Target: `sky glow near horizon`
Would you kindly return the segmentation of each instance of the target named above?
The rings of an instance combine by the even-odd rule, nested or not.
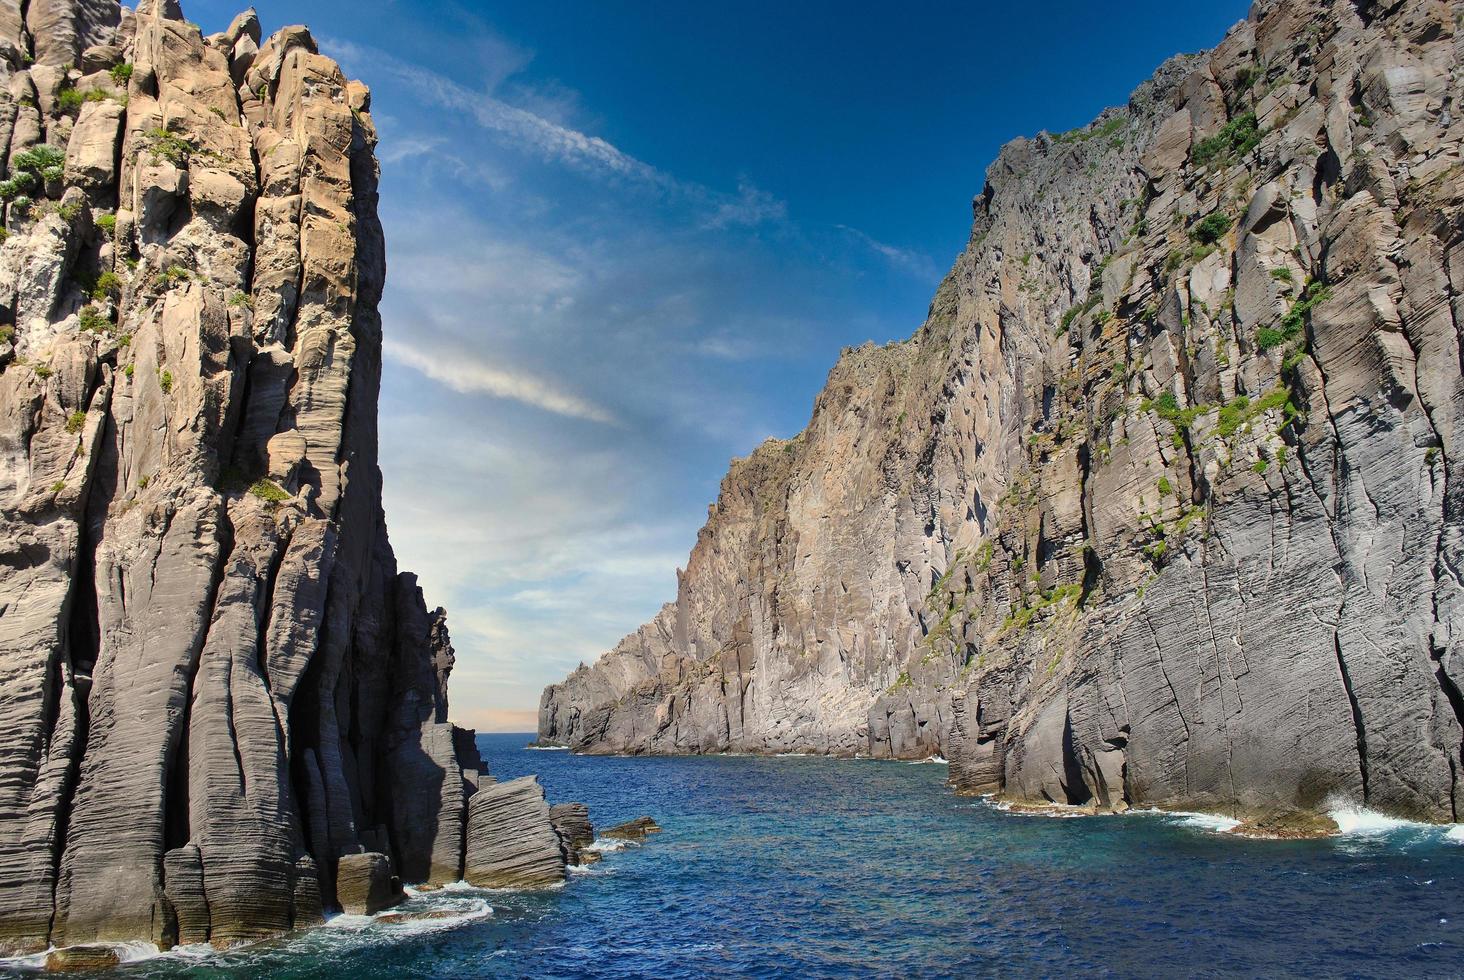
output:
[[[466,5],[393,0],[370,7],[343,0],[259,1],[265,33],[303,21],[329,55],[372,88],[382,174],[380,211],[388,243],[381,451],[387,519],[401,569],[417,571],[430,605],[446,605],[458,660],[451,685],[454,719],[486,731],[532,731],[541,688],[605,651],[675,597],[676,580],[731,457],[745,455],[766,438],[796,435],[841,347],[906,338],[920,325],[935,287],[969,236],[970,204],[997,149],[1010,138],[1083,125],[1106,106],[1119,103],[1169,55],[1215,45],[1247,4],[1215,1],[1183,10],[1153,0],[1125,3],[1121,12],[1086,3],[926,4],[565,2]],[[209,32],[223,29],[238,9],[217,0],[185,0],[185,14]]]

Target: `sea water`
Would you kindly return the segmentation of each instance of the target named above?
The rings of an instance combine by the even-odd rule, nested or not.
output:
[[[650,814],[665,830],[642,845],[607,845],[602,862],[574,872],[565,887],[542,893],[489,892],[461,885],[413,897],[407,908],[454,909],[455,917],[393,924],[340,916],[321,930],[220,955],[197,947],[150,958],[140,954],[113,975],[131,977],[610,977],[614,978],[1027,976],[1064,974],[1128,976],[1282,975],[1411,977],[1464,974],[1464,831],[1399,822],[1359,809],[1338,809],[1343,835],[1326,841],[1256,841],[1223,833],[1233,822],[1203,814],[1142,813],[1069,819],[1024,815],[950,793],[942,765],[788,757],[606,758],[527,750],[528,735],[480,736],[484,758],[500,780],[538,772],[551,800],[586,802],[598,827]]]

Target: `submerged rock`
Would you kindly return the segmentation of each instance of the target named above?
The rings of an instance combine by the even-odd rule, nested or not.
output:
[[[636,841],[643,841],[648,835],[661,832],[662,828],[649,816],[641,816],[625,823],[620,824],[603,831],[600,836],[609,839]]]
[[[895,758],[946,757],[958,789],[1109,810],[1156,804],[1190,810],[1310,809],[1332,796],[1416,819],[1455,821],[1464,791],[1464,602],[1459,459],[1464,459],[1464,347],[1456,325],[1464,305],[1464,112],[1458,111],[1459,31],[1451,6],[1422,0],[1378,3],[1260,0],[1214,51],[1170,59],[1122,105],[1074,131],[1014,140],[999,153],[975,202],[972,235],[909,341],[843,351],[799,436],[769,441],[730,466],[670,603],[649,623],[542,695],[539,740],[589,753],[804,752]]]
[[[83,944],[51,950],[46,956],[45,967],[48,972],[86,972],[106,970],[121,964],[120,954],[115,947],[103,944]]]
[[[1240,836],[1268,839],[1307,839],[1328,837],[1336,834],[1340,826],[1330,817],[1310,810],[1285,810],[1265,814],[1245,820],[1229,831]]]
[[[540,888],[562,883],[566,876],[566,862],[560,839],[553,826],[549,807],[536,777],[526,776],[506,782],[483,786],[469,801],[464,878],[471,885],[490,888]]]
[[[395,925],[419,921],[434,921],[460,918],[465,914],[463,910],[442,908],[384,913],[376,917],[377,924]]]

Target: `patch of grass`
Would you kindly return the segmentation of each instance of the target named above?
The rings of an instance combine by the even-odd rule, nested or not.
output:
[[[151,480],[151,475],[144,475],[138,480],[138,485],[140,489],[146,490],[150,484]]]
[[[159,373],[158,378],[160,388],[166,394],[170,394],[174,384],[173,376],[170,371],[164,370]]]
[[[1101,124],[1096,126],[1081,127],[1051,136],[1054,143],[1060,144],[1081,143],[1096,139],[1102,139],[1114,136],[1128,124],[1128,119],[1122,115],[1116,116]]]
[[[117,219],[116,214],[110,213],[99,216],[95,222],[96,226],[109,238],[115,235]]]
[[[85,425],[87,418],[87,412],[78,410],[73,412],[68,416],[66,424],[66,431],[71,434],[77,434],[81,432]]]
[[[1205,507],[1196,505],[1189,508],[1174,525],[1175,534],[1183,536],[1194,522],[1202,519],[1208,514]]]
[[[1095,294],[1083,303],[1072,307],[1063,314],[1057,333],[1063,335],[1070,327],[1074,320],[1092,310],[1101,300],[1101,294]]]
[[[80,215],[83,205],[80,201],[71,201],[73,202],[61,204],[55,212],[65,221],[69,223],[74,220]]]
[[[19,153],[9,162],[10,178],[0,183],[0,199],[13,200],[19,205],[24,201],[28,206],[29,200],[23,195],[40,190],[46,175],[60,180],[65,157],[64,152],[52,146],[42,144]]]
[[[1205,245],[1212,245],[1218,242],[1229,230],[1232,224],[1232,218],[1216,210],[1208,215],[1196,224],[1190,233],[1192,238]]]
[[[129,83],[134,71],[134,66],[130,63],[121,63],[111,68],[109,73],[114,83],[124,87]]]
[[[1152,411],[1171,423],[1178,430],[1188,430],[1196,418],[1209,410],[1208,406],[1201,404],[1182,409],[1178,405],[1177,399],[1173,392],[1165,391],[1154,399],[1148,399],[1141,403],[1141,410]]]
[[[1080,584],[1074,583],[1066,585],[1058,586],[1048,592],[1039,594],[1037,600],[1028,605],[1016,608],[1003,622],[1002,632],[1025,628],[1040,613],[1068,599],[1076,599],[1081,596],[1082,588]]]
[[[188,140],[163,128],[155,128],[148,131],[146,138],[148,142],[144,149],[150,153],[154,165],[164,160],[176,166],[186,162],[195,149],[194,145]]]
[[[128,363],[122,371],[129,380],[133,378],[135,370],[135,364]]]
[[[253,302],[249,295],[241,291],[235,291],[230,297],[228,301],[228,306],[236,308],[253,308]],[[903,422],[903,412],[900,420]]]
[[[52,494],[58,494],[62,492],[66,489],[66,484],[64,480],[59,480],[51,485],[50,490]]]
[[[99,301],[103,301],[110,297],[117,297],[121,295],[122,279],[114,272],[108,269],[99,275],[92,289],[92,297]]]
[[[1284,345],[1298,338],[1303,332],[1308,318],[1315,307],[1329,299],[1331,294],[1327,287],[1309,281],[1302,297],[1294,302],[1275,327],[1263,327],[1258,329],[1256,335],[1257,348],[1264,352]]]
[[[174,265],[157,274],[152,281],[154,288],[165,289],[180,282],[188,281],[193,276],[188,269],[180,265]]]
[[[10,160],[10,167],[11,171],[20,170],[38,173],[50,167],[65,165],[65,152],[51,145],[41,144],[24,151]]]
[[[1288,421],[1299,415],[1300,411],[1292,401],[1293,393],[1289,385],[1279,384],[1255,401],[1242,394],[1219,409],[1216,432],[1221,438],[1229,438],[1257,417],[1276,409],[1282,409]]]
[[[1161,475],[1157,482],[1157,487],[1158,491],[1161,496],[1166,496],[1171,494],[1173,489],[1168,477]]]
[[[1263,474],[1266,472],[1270,465],[1268,460],[1264,458],[1259,458],[1253,466],[1252,469],[1256,474]]]
[[[1290,269],[1286,267],[1280,267],[1270,270],[1269,274],[1273,280],[1288,283],[1292,283],[1294,279],[1293,275]]]
[[[271,479],[259,479],[249,489],[250,494],[271,504],[279,504],[291,499],[291,495]]]
[[[1255,112],[1249,111],[1228,122],[1218,133],[1195,144],[1190,157],[1194,165],[1208,167],[1234,163],[1250,153],[1260,143],[1261,134]]]
[[[68,86],[60,90],[57,97],[57,108],[59,112],[64,113],[78,112],[84,100],[84,94],[73,87]]]
[[[904,689],[912,687],[913,683],[908,671],[902,671],[894,683],[886,690],[885,694],[892,694]]]
[[[78,313],[80,329],[87,332],[96,333],[102,333],[110,330],[111,322],[97,307],[89,305],[82,308]]]

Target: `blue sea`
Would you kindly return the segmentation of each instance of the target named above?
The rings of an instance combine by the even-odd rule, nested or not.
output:
[[[649,814],[665,828],[643,844],[612,851],[556,891],[533,894],[455,888],[414,897],[408,908],[448,909],[454,918],[398,923],[341,917],[311,934],[220,955],[178,952],[130,963],[114,975],[167,978],[248,976],[357,978],[562,977],[659,978],[741,977],[1142,976],[1462,976],[1464,967],[1464,828],[1423,827],[1360,812],[1339,813],[1345,834],[1322,842],[1253,841],[1220,833],[1226,822],[1211,817],[1152,813],[1066,818],[1014,814],[948,790],[944,765],[792,757],[608,758],[526,749],[529,735],[488,735],[478,740],[491,771],[501,779],[537,772],[552,800],[586,802],[598,827]]]

